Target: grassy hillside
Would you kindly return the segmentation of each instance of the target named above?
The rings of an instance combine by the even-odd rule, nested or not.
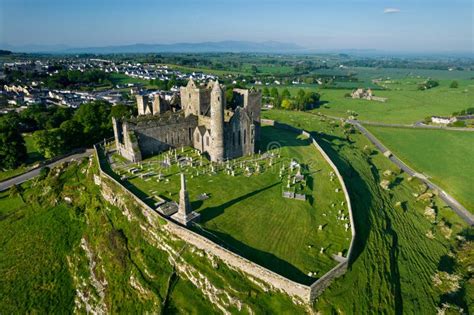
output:
[[[346,313],[363,314],[375,312],[382,313],[432,314],[445,302],[461,306],[464,310],[473,308],[474,287],[472,283],[467,282],[469,275],[464,276],[463,288],[452,294],[447,294],[434,283],[434,276],[442,271],[459,272],[455,267],[453,256],[457,243],[456,234],[471,235],[462,221],[435,196],[424,195],[423,199],[412,194],[423,195],[426,189],[418,180],[409,178],[394,167],[394,165],[374,148],[365,137],[338,122],[332,122],[307,113],[275,111],[264,112],[264,116],[310,130],[339,168],[345,180],[352,200],[356,231],[355,252],[348,273],[333,284],[315,303],[315,309],[328,313],[342,312]],[[435,218],[425,216],[426,207],[435,207]],[[390,182],[388,191],[380,186],[382,179]]]
[[[393,152],[405,162],[416,170],[428,176],[434,182],[454,196],[459,201],[470,211],[474,213],[474,197],[473,193],[474,181],[474,132],[465,132],[438,130],[428,130],[393,128],[367,126],[367,128]]]
[[[0,197],[0,310],[5,313],[64,313],[94,311],[130,313],[221,313],[224,309],[234,313],[275,313],[298,314],[307,310],[294,304],[289,298],[252,282],[240,273],[230,269],[218,259],[196,250],[164,233],[159,222],[146,221],[135,204],[115,190],[108,191],[109,197],[117,197],[116,207],[104,200],[91,179],[96,167],[87,160],[52,170],[44,180],[36,179],[24,185],[22,191],[2,192]],[[264,115],[311,131],[341,170],[351,196],[357,232],[355,252],[348,273],[332,284],[314,304],[314,310],[324,313],[386,313],[433,314],[447,302],[452,308],[448,311],[455,312],[461,306],[465,312],[472,312],[474,291],[472,280],[473,242],[474,232],[466,227],[455,214],[417,180],[409,178],[398,170],[361,135],[340,124],[307,113],[272,111]],[[389,191],[380,186],[381,180],[389,180]],[[471,275],[463,266],[471,264]],[[425,212],[430,207],[434,212]]]
[[[2,313],[83,313],[87,312],[132,313],[215,314],[223,310],[261,313],[265,311],[281,311],[287,313],[302,313],[304,309],[293,304],[288,297],[278,293],[267,292],[265,287],[249,281],[241,274],[228,268],[219,260],[194,249],[164,233],[159,223],[146,221],[138,207],[132,202],[115,191],[110,193],[119,197],[121,208],[114,206],[103,199],[92,180],[95,165],[86,160],[79,164],[75,163],[55,168],[42,180],[36,179],[17,189],[0,193],[0,309]]]

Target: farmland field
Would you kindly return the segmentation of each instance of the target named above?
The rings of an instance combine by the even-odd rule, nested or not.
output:
[[[373,134],[393,152],[405,162],[419,172],[425,174],[434,182],[451,194],[470,211],[474,214],[474,197],[473,193],[474,185],[474,132],[467,132],[440,130],[427,130],[366,126]]]
[[[321,89],[314,86],[293,86],[289,87],[279,86],[280,91],[287,87],[292,95],[296,95],[298,88],[313,90],[321,94],[321,105],[312,111],[328,115],[346,118],[355,112],[357,119],[374,122],[404,124],[412,124],[418,121],[422,121],[425,117],[434,115],[443,116],[448,116],[455,112],[474,106],[474,80],[467,80],[459,81],[459,88],[453,89],[448,87],[451,81],[443,79],[438,87],[423,91],[417,89],[419,83],[424,80],[418,79],[403,79],[384,84],[388,90],[375,90],[374,95],[389,99],[384,103],[373,101],[346,98],[345,94],[353,92],[351,89]],[[360,87],[368,87],[365,85],[360,83]]]

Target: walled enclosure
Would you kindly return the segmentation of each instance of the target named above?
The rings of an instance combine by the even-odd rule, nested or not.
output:
[[[310,303],[326,289],[334,279],[341,276],[346,272],[352,252],[355,235],[355,231],[351,203],[344,181],[337,168],[317,142],[308,132],[283,124],[270,120],[266,120],[262,119],[262,124],[272,125],[277,128],[286,129],[303,135],[309,138],[315,147],[330,165],[340,182],[348,206],[352,237],[346,258],[344,259],[332,269],[309,286],[295,282],[286,278],[228,250],[223,247],[175,222],[171,219],[155,211],[139,198],[124,186],[103,170],[101,165],[97,147],[95,145],[95,152],[99,167],[100,177],[108,180],[100,180],[99,183],[104,188],[108,185],[112,184],[129,196],[139,204],[142,210],[147,217],[159,217],[167,221],[163,228],[188,243],[219,258],[227,264],[245,273],[262,281],[272,288],[282,291],[294,298],[300,299],[305,303]]]

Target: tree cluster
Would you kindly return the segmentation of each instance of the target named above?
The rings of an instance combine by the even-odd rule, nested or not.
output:
[[[152,80],[149,81],[150,85],[152,85],[156,87],[157,89],[162,90],[169,90],[174,86],[184,86],[188,83],[183,80],[182,80],[172,77],[171,79],[167,80],[162,80],[158,79]]]
[[[91,145],[111,136],[112,134],[111,117],[125,117],[133,114],[133,108],[125,105],[117,105],[112,107],[110,103],[103,101],[95,101],[80,106],[75,112],[68,108],[54,107],[48,108],[42,105],[32,105],[20,113],[10,113],[0,117],[0,169],[13,169],[24,163],[27,158],[27,153],[24,140],[21,133],[34,131],[32,137],[36,150],[45,157],[50,158],[67,152],[72,149]]]
[[[55,89],[68,88],[72,86],[82,86],[87,85],[91,86],[104,85],[112,85],[111,79],[109,74],[99,70],[89,70],[84,72],[75,70],[73,71],[69,71],[63,70],[53,75],[48,77],[45,81],[45,86],[51,89]]]
[[[0,169],[12,169],[19,166],[26,161],[27,156],[27,152],[24,140],[18,127],[20,121],[17,115],[5,115],[0,117]]]
[[[132,113],[132,108],[125,105],[117,105],[112,107],[110,103],[103,101],[95,101],[80,106],[71,119],[63,121],[58,127],[54,128],[39,130],[33,133],[33,140],[37,150],[47,158],[50,158],[64,153],[72,149],[85,146],[89,146],[113,135],[112,134],[111,117],[117,117],[130,116]]]
[[[435,80],[431,79],[429,79],[425,82],[420,84],[418,87],[419,90],[425,90],[433,88],[439,86],[439,82]]]
[[[298,110],[300,111],[310,109],[317,105],[320,99],[319,93],[313,91],[301,89],[298,90],[296,95],[292,96],[289,90],[285,88],[280,94],[277,88],[273,86],[270,90],[265,86],[262,91],[262,97],[276,108],[280,108],[288,110]]]

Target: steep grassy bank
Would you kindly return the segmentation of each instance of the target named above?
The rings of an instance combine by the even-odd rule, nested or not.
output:
[[[465,224],[435,196],[430,193],[418,180],[410,178],[397,169],[362,136],[339,122],[330,121],[311,114],[294,112],[270,111],[263,113],[265,117],[278,120],[311,131],[314,136],[339,168],[344,178],[352,200],[357,236],[355,246],[355,252],[350,269],[345,276],[337,280],[315,303],[315,308],[326,313],[341,311],[347,313],[363,314],[375,312],[380,313],[403,313],[432,314],[446,302],[460,306],[465,310],[472,308],[473,284],[466,279],[470,276],[465,273],[459,290],[448,294],[435,284],[435,275],[447,269],[452,273],[462,273],[456,267],[454,253],[460,245],[456,234],[460,233],[460,239],[472,240],[472,230],[467,230]],[[389,191],[382,188],[380,184],[387,179]],[[434,214],[426,209],[434,209]]]

